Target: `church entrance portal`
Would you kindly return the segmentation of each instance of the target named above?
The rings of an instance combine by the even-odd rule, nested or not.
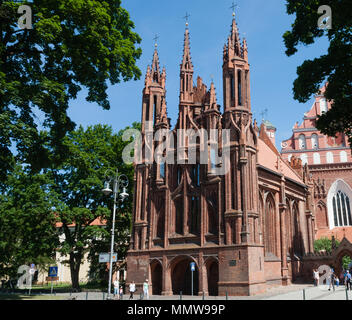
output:
[[[162,268],[161,264],[157,261],[155,261],[150,265],[151,270],[152,290],[152,294],[155,295],[161,295],[162,291]]]
[[[173,263],[171,271],[172,289],[174,295],[179,295],[182,290],[182,295],[192,295],[192,289],[191,291],[192,283],[192,274],[190,264],[191,262],[195,262],[190,258],[185,257],[178,259]],[[199,288],[199,284],[198,280],[199,276],[198,268],[197,265],[193,274],[193,295],[198,295]]]

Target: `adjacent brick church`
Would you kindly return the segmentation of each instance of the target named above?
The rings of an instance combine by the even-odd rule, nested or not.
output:
[[[293,158],[299,159],[303,165],[307,164],[314,183],[314,189],[313,196],[316,213],[315,236],[316,239],[324,237],[332,238],[332,236],[341,241],[345,237],[352,242],[352,163],[351,150],[348,144],[348,138],[343,134],[338,134],[335,138],[324,135],[316,129],[316,122],[319,115],[331,108],[331,103],[324,98],[324,94],[327,84],[326,84],[315,97],[314,103],[309,111],[304,114],[304,119],[300,126],[297,122],[293,128],[293,134],[291,138],[282,142],[282,157],[290,161]]]
[[[214,83],[208,89],[199,76],[194,86],[194,71],[190,51],[190,34],[187,26],[184,38],[184,48],[180,71],[179,116],[175,127],[171,129],[171,122],[167,115],[166,92],[166,71],[160,69],[157,48],[154,53],[152,64],[147,70],[142,101],[142,137],[147,138],[159,129],[170,130],[178,143],[177,129],[208,130],[216,129],[220,136],[226,130],[230,130],[230,142],[228,146],[220,145],[218,154],[214,156],[211,147],[212,141],[207,145],[209,157],[208,164],[200,163],[198,156],[195,164],[188,163],[189,153],[185,147],[185,162],[150,163],[144,159],[135,165],[135,185],[132,238],[127,257],[127,285],[134,280],[139,290],[145,280],[149,280],[151,293],[169,295],[182,293],[186,295],[191,294],[191,262],[195,263],[193,294],[218,295],[252,295],[260,293],[275,285],[288,284],[299,276],[301,257],[305,254],[313,251],[314,231],[316,227],[313,205],[314,185],[307,167],[294,159],[288,164],[274,145],[275,130],[265,122],[259,128],[252,118],[250,92],[250,70],[246,40],[241,41],[235,19],[233,18],[230,35],[223,50],[223,107],[218,106]],[[143,151],[149,148],[153,154],[160,152],[159,141],[145,139]],[[229,151],[229,157],[221,164],[214,164],[213,159],[225,152],[225,146]],[[231,168],[225,175],[214,173],[220,165]]]

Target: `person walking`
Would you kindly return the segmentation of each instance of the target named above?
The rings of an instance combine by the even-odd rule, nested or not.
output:
[[[330,292],[332,286],[333,290],[334,292],[335,290],[335,277],[334,270],[332,269],[330,270],[329,279],[329,289],[328,289]]]
[[[149,301],[149,285],[148,280],[147,278],[143,284],[143,298],[146,297]]]
[[[335,276],[335,283],[338,289],[339,287],[339,285],[340,281],[338,277],[337,276],[336,274]]]
[[[317,269],[313,269],[313,276],[314,282],[314,286],[319,286],[319,271]]]
[[[119,296],[120,300],[123,300],[123,288],[121,285],[119,291]]]
[[[117,294],[118,296],[119,284],[119,280],[116,278],[113,284],[114,286],[114,298]]]
[[[351,275],[349,271],[347,269],[345,279],[346,290],[350,290],[351,292]]]
[[[130,283],[129,287],[130,295],[129,299],[133,299],[133,295],[136,290],[135,284],[133,280],[132,283]]]

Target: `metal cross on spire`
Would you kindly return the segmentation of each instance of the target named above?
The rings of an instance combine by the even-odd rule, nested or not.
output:
[[[158,34],[157,36],[156,34],[155,37],[153,39],[155,43],[155,47],[157,47],[157,41],[159,38]]]
[[[188,19],[190,16],[186,11],[186,15],[183,17],[186,21],[186,25],[188,28]]]
[[[238,5],[233,2],[232,1],[232,6],[229,8],[232,9],[233,13],[233,18],[235,15],[235,8],[240,7]]]

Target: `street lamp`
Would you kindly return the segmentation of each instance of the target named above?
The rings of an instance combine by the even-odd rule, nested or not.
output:
[[[112,191],[114,196],[113,215],[111,234],[110,260],[109,276],[109,280],[108,293],[107,299],[110,299],[111,290],[113,262],[112,259],[113,255],[115,227],[115,218],[117,202],[118,201],[117,196],[120,191],[121,186],[123,189],[119,196],[122,202],[129,196],[126,190],[129,182],[127,176],[123,174],[118,175],[118,170],[110,176],[108,175],[109,169],[105,173],[106,179],[104,183],[104,187],[102,191],[105,196],[109,195]],[[110,189],[110,183],[114,184],[113,185],[113,190]]]

